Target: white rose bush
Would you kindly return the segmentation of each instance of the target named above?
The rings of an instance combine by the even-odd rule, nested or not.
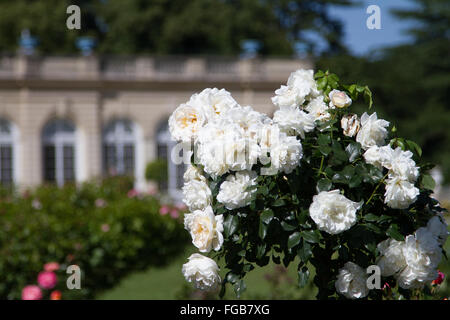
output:
[[[185,278],[197,288],[205,290],[220,289],[220,296],[231,285],[239,297],[245,289],[245,275],[253,269],[267,265],[270,261],[287,266],[296,261],[299,287],[305,286],[310,280],[310,268],[315,268],[314,284],[318,289],[317,299],[371,299],[408,298],[417,293],[426,295],[433,280],[438,277],[438,264],[446,256],[443,247],[449,233],[439,203],[431,197],[434,182],[428,172],[433,165],[420,163],[421,149],[415,142],[396,136],[396,128],[372,111],[372,93],[367,86],[341,84],[337,76],[327,71],[297,70],[291,74],[286,84],[276,90],[272,102],[276,108],[272,119],[248,106],[242,106],[224,89],[205,89],[177,108],[169,119],[169,128],[173,139],[184,145],[191,144],[186,152],[190,157],[183,190],[184,201],[191,212],[184,217],[185,228],[191,235],[193,244],[198,250],[181,269]],[[381,274],[381,284],[387,289],[368,287],[368,266],[377,266]],[[357,100],[364,101],[368,109],[360,116],[351,108]],[[227,270],[219,270],[218,261]]]

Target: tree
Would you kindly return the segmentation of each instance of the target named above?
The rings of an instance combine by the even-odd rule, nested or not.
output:
[[[32,35],[37,36],[39,41],[38,50],[43,53],[59,54],[76,52],[75,39],[81,36],[90,36],[95,38],[97,42],[96,52],[111,54],[138,54],[142,53],[161,54],[202,54],[235,55],[240,53],[242,41],[248,39],[259,40],[261,55],[291,55],[294,51],[294,44],[298,41],[303,42],[310,52],[314,52],[314,43],[305,36],[306,31],[315,32],[328,43],[328,52],[338,52],[343,50],[340,41],[342,34],[341,23],[329,16],[328,9],[331,4],[350,5],[352,0],[322,0],[316,1],[294,0],[279,0],[275,1],[259,0],[79,0],[44,0],[40,1],[24,0],[10,1],[0,0],[0,51],[17,51],[21,29],[29,29]],[[69,30],[64,26],[67,18],[66,9],[71,3],[80,6],[82,15],[82,30]]]
[[[342,74],[344,79],[348,81],[357,77],[365,84],[370,86],[376,98],[375,103],[375,110],[381,115],[393,119],[400,135],[407,136],[418,142],[422,148],[425,159],[438,164],[442,167],[446,182],[450,182],[450,132],[449,128],[450,120],[449,91],[450,83],[450,62],[448,58],[450,43],[450,39],[448,35],[450,10],[447,0],[415,0],[418,6],[416,10],[398,10],[394,12],[399,18],[412,18],[418,21],[415,27],[409,31],[414,35],[415,39],[413,43],[381,50],[372,56],[359,58],[342,55],[338,57],[319,59],[318,68],[331,69],[338,73]]]

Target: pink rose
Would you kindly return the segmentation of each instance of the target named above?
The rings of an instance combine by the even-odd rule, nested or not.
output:
[[[102,224],[101,226],[101,230],[106,233],[107,232],[111,229],[110,228],[109,224]]]
[[[161,215],[165,215],[169,213],[170,211],[170,210],[169,206],[165,205],[164,205],[160,208],[159,212]]]
[[[27,285],[29,286],[25,286],[22,291],[22,300],[41,300],[42,298],[42,292],[40,288],[36,285]]]
[[[133,198],[137,196],[138,196],[138,191],[135,189],[131,189],[127,194],[128,198]]]
[[[59,270],[60,266],[57,262],[48,262],[50,263],[46,263],[43,268],[44,268],[45,271],[49,271],[50,272],[54,271]]]
[[[173,219],[177,219],[179,216],[178,210],[177,209],[173,209],[170,211],[170,215]]]
[[[104,199],[100,198],[98,199],[96,199],[95,202],[95,206],[98,208],[104,208],[106,205],[106,201]]]
[[[39,273],[37,281],[40,286],[45,289],[51,289],[55,287],[57,283],[57,277],[55,273],[51,271],[43,271]]]

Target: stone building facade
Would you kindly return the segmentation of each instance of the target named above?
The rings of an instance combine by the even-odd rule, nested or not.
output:
[[[311,62],[305,60],[287,59],[250,59],[203,57],[59,57],[16,56],[0,58],[0,181],[26,187],[38,185],[46,181],[54,182],[60,185],[68,181],[79,182],[106,174],[130,173],[134,175],[138,189],[145,187],[144,171],[146,163],[157,157],[166,156],[172,145],[167,133],[167,120],[172,111],[180,104],[188,100],[192,94],[208,87],[226,88],[241,105],[250,105],[257,110],[271,114],[274,109],[270,99],[275,89],[285,83],[290,73],[299,68],[312,68]],[[179,188],[180,168],[169,164],[169,191],[175,196]]]

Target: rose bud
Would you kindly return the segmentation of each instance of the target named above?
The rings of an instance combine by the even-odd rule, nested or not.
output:
[[[330,104],[338,108],[344,108],[349,106],[353,103],[351,99],[345,92],[337,90],[332,90],[329,94]]]
[[[351,137],[355,136],[358,132],[360,128],[360,122],[356,114],[348,114],[341,118],[341,126],[343,130],[343,134],[346,136]]]

